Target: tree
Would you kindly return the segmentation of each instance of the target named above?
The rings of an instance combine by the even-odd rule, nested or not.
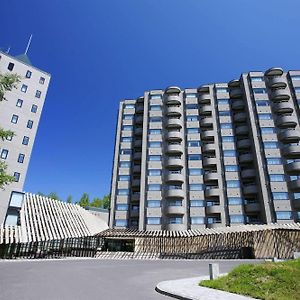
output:
[[[67,198],[66,202],[68,203],[72,203],[73,202],[72,199],[73,198],[72,195],[69,195]]]
[[[61,201],[58,195],[56,194],[58,193],[53,192],[49,193],[50,194],[46,197],[56,200]]]
[[[96,196],[90,204],[90,206],[95,207],[102,207],[103,203],[103,200],[97,197]]]
[[[87,193],[83,193],[83,194],[78,203],[80,206],[85,207],[90,205],[89,195]]]
[[[109,195],[105,195],[102,200],[103,204],[102,202],[102,207],[106,209],[109,209],[110,207],[110,195],[108,194]]]
[[[5,75],[1,74],[0,75],[0,101],[6,100],[5,95],[6,91],[11,91],[12,89],[17,87],[17,85],[20,81],[20,76],[16,74]],[[4,188],[5,185],[7,185],[12,182],[16,180],[14,177],[7,174],[7,165],[2,161],[0,161],[0,188]],[[14,134],[13,132],[9,130],[5,130],[2,128],[0,128],[0,139],[3,141],[8,138],[13,136]]]

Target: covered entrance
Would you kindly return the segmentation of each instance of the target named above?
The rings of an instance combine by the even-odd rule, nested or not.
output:
[[[135,244],[135,239],[127,239],[109,238],[105,238],[104,242],[103,251],[116,252],[134,252]]]

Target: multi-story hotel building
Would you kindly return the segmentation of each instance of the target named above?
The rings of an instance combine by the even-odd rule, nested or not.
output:
[[[177,87],[170,87],[165,90],[153,90],[145,92],[143,97],[133,100],[124,100],[120,103],[115,147],[111,195],[110,227],[116,228],[123,227],[145,230],[180,230],[241,224],[274,223],[288,223],[300,220],[300,110],[300,71],[285,72],[280,68],[273,68],[263,72],[255,72],[243,73],[239,79],[224,83],[209,84],[201,86],[197,89],[181,89]]]
[[[0,72],[2,75],[7,74],[17,74],[21,76],[21,80],[16,89],[5,93],[5,100],[0,102],[0,127],[4,129],[13,131],[15,135],[10,139],[4,141],[0,140],[0,159],[4,161],[8,166],[7,173],[15,176],[15,182],[4,187],[4,190],[0,190],[0,225],[6,220],[5,224],[18,224],[19,213],[21,207],[23,196],[22,192],[28,166],[39,122],[45,99],[51,75],[33,66],[26,55],[22,55],[15,57],[0,51]]]

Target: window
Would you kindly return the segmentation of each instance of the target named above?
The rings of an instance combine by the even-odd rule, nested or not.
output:
[[[28,70],[29,71],[27,71],[25,76],[27,77],[25,78],[31,78],[32,72]]]
[[[221,129],[232,129],[232,123],[221,123],[220,126]]]
[[[11,61],[8,65],[7,69],[11,71],[12,71],[14,67],[14,63],[11,63]]]
[[[23,202],[24,194],[19,192],[12,192],[9,206],[12,207],[22,208],[21,207]]]
[[[27,91],[28,86],[24,84],[21,86],[21,92],[22,92],[26,93]]]
[[[240,186],[240,181],[236,180],[229,180],[227,181],[226,182],[227,188],[239,188]]]
[[[228,204],[231,205],[242,205],[243,203],[243,199],[239,197],[228,197]]]
[[[178,216],[174,217],[170,217],[168,220],[168,224],[182,224],[183,222],[183,218],[181,216]]]
[[[133,138],[131,137],[122,137],[121,140],[121,142],[126,142],[124,143],[132,142]]]
[[[201,160],[201,155],[199,154],[189,154],[188,156],[188,160],[194,161],[197,160]]]
[[[148,191],[161,191],[161,185],[159,184],[149,184],[148,187]]]
[[[161,155],[149,155],[148,160],[151,161],[161,161]]]
[[[161,223],[161,218],[159,217],[147,217],[147,224],[150,225],[160,225]]]
[[[134,104],[125,104],[124,107],[124,109],[131,109],[135,108]]]
[[[28,128],[32,129],[33,125],[33,121],[32,120],[28,120],[27,124],[27,128]]]
[[[219,116],[230,116],[230,111],[219,111]]]
[[[236,151],[234,150],[224,150],[223,153],[224,157],[235,157],[236,155]]]
[[[8,152],[10,152],[6,149],[2,149],[1,154],[1,159],[6,159],[8,155]]]
[[[119,175],[118,178],[119,181],[130,181],[130,175]]]
[[[38,109],[37,105],[35,105],[33,104],[31,108],[31,112],[34,113],[38,112],[37,111],[37,107]]]
[[[293,80],[300,80],[300,75],[292,75],[291,78]]]
[[[300,93],[300,87],[294,87],[295,93]]]
[[[190,191],[200,191],[204,190],[204,187],[206,187],[202,184],[189,184],[189,187]]]
[[[168,202],[168,206],[182,206],[182,200],[181,199],[177,199],[175,200],[169,200]]]
[[[25,136],[23,138],[22,144],[24,145],[28,145],[29,141],[29,137]]]
[[[222,142],[225,143],[230,142],[234,142],[234,136],[223,136],[222,138]]]
[[[148,171],[148,175],[151,176],[161,176],[161,170],[159,169],[151,169],[149,170]]]
[[[272,114],[266,113],[259,113],[258,115],[258,119],[261,120],[271,120],[272,118]]]
[[[160,148],[161,146],[161,142],[149,142],[148,145],[149,148]]]
[[[204,200],[190,200],[190,207],[204,207],[205,205],[205,204]]]
[[[122,161],[119,163],[119,167],[122,168],[130,168],[131,164],[129,161]]]
[[[133,130],[133,126],[131,125],[122,125],[122,130],[126,131],[130,131]]]
[[[162,99],[162,95],[158,94],[152,94],[151,96],[150,94],[150,99]]]
[[[243,215],[230,215],[230,223],[244,223],[245,221],[245,219]]]
[[[129,189],[118,189],[117,191],[117,195],[129,195]]]
[[[289,200],[289,194],[286,192],[272,192],[273,201],[274,200]]]
[[[162,122],[162,117],[151,117],[149,118],[150,122]]]
[[[160,135],[161,133],[161,129],[150,129],[149,132],[149,134],[156,135]]]
[[[186,119],[188,121],[198,121],[199,120],[199,116],[195,116],[189,115],[191,116],[187,116]]]
[[[220,223],[221,221],[219,217],[207,217],[207,223],[209,224]]]
[[[224,105],[229,104],[229,101],[231,100],[227,99],[218,99],[217,101],[218,105]]]
[[[20,173],[16,172],[14,172],[13,177],[15,178],[15,182],[19,182],[20,178]]]
[[[199,133],[200,131],[200,129],[198,128],[187,128],[187,133],[190,134]]]
[[[134,116],[133,114],[124,114],[122,119],[125,120],[133,120]]]
[[[139,211],[139,205],[132,205],[131,208],[132,211]]]
[[[147,203],[147,207],[161,207],[161,201],[159,200],[148,200]]]
[[[253,88],[253,93],[256,94],[266,94],[267,92],[268,91],[264,88]]]
[[[166,186],[168,190],[182,190],[182,185],[178,184],[176,185],[170,185]]]
[[[150,110],[153,111],[161,111],[162,109],[161,105],[150,105]]]
[[[292,212],[290,211],[277,211],[276,214],[277,220],[288,220],[292,219]]]
[[[23,104],[23,100],[19,99],[18,98],[16,105],[18,107],[22,107]]]
[[[130,149],[121,149],[120,152],[121,155],[131,155],[132,154],[132,150]]]
[[[278,165],[282,164],[282,159],[280,158],[267,158],[266,161],[267,159],[267,164],[270,165]]]
[[[225,171],[228,172],[238,172],[239,169],[237,165],[225,165]]]
[[[11,123],[17,124],[18,120],[18,116],[17,115],[13,115],[11,119]]]
[[[256,76],[254,77],[249,78],[251,79],[251,82],[261,82],[265,80],[263,79],[265,78]]]
[[[203,175],[203,169],[193,168],[192,168],[188,170],[189,174],[189,176],[198,176]]]
[[[45,78],[44,77],[40,77],[39,82],[40,84],[44,84],[45,82]]]
[[[261,127],[260,130],[261,128],[261,133],[264,134],[272,134],[276,133],[276,128],[272,127]]]
[[[116,210],[121,211],[127,211],[128,209],[128,204],[117,204],[116,206]]]
[[[188,146],[191,147],[199,147],[200,145],[200,141],[188,141]]]
[[[24,161],[25,155],[20,153],[18,157],[18,161],[17,159],[18,163],[23,163]]]
[[[198,109],[198,104],[186,104],[186,109]]]
[[[197,97],[197,94],[195,93],[186,93],[186,98],[192,98]]]
[[[271,182],[281,182],[285,181],[285,177],[284,174],[269,174],[270,183]]]
[[[278,142],[263,142],[264,148],[267,149],[277,149],[278,147]]]
[[[205,217],[195,216],[194,216],[190,218],[191,221],[191,225],[194,225],[205,224]]]
[[[217,93],[227,93],[228,92],[228,88],[221,87],[217,87],[216,89]]]
[[[256,105],[259,106],[270,106],[270,102],[268,101],[262,100],[258,100],[257,102],[256,100]]]
[[[118,227],[126,227],[127,225],[127,220],[125,219],[117,219],[119,220],[115,220],[115,226]]]

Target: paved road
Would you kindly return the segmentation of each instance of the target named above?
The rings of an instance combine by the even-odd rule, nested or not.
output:
[[[142,300],[166,300],[172,298],[158,294],[154,289],[157,283],[161,281],[189,277],[194,277],[208,274],[208,263],[211,261],[195,260],[191,261],[177,260],[110,260],[88,259],[78,259],[76,260],[4,261],[0,261],[0,298],[7,300],[15,299],[30,300],[49,300],[58,299],[77,300],[86,299],[90,300],[94,299],[107,300],[133,300],[137,299]],[[220,260],[220,271],[223,273],[228,271],[236,265],[250,261]],[[257,262],[252,260],[252,263]]]

